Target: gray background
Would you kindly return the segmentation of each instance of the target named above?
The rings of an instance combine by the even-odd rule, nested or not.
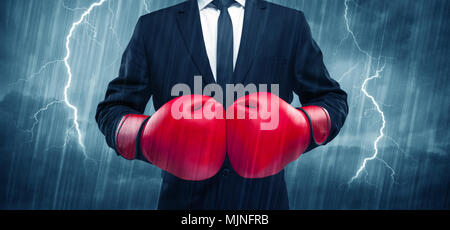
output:
[[[304,11],[312,28],[313,35],[323,51],[326,63],[331,74],[349,94],[350,114],[340,135],[329,145],[310,152],[288,166],[287,179],[291,208],[296,209],[450,209],[449,106],[449,24],[450,0],[350,0],[279,0],[274,2]],[[66,55],[65,40],[72,25],[93,1],[87,0],[61,1],[1,0],[0,8],[0,209],[156,209],[161,180],[159,169],[141,162],[131,162],[118,157],[107,146],[94,120],[96,106],[103,98],[108,82],[117,75],[121,56],[140,15],[180,2],[164,0],[107,0],[102,6],[95,8],[76,29],[70,41],[71,56],[69,60],[73,75],[71,87],[67,90],[70,102],[77,107],[84,151],[78,140],[78,134],[74,128],[74,111],[64,103],[64,88],[68,79],[67,69],[61,60]],[[367,83],[367,92],[374,97],[385,117],[385,135],[379,140],[377,158],[368,162],[358,178],[351,180],[366,158],[374,154],[374,143],[382,126],[381,115],[374,103],[361,91],[364,80],[372,76],[379,76]],[[153,105],[149,104],[147,113],[151,114]]]

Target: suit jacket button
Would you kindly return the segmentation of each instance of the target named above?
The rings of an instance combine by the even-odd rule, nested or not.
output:
[[[230,175],[231,173],[230,169],[224,169],[222,173],[223,176],[226,177]]]

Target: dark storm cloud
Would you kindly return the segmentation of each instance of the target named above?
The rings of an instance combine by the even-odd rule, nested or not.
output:
[[[450,53],[450,43],[447,41],[450,36],[450,30],[444,29],[449,27],[450,23],[447,17],[450,10],[450,2],[445,0],[427,1],[380,1],[358,0],[349,2],[349,13],[351,21],[351,27],[360,42],[363,49],[367,50],[372,49],[374,58],[378,55],[389,57],[397,60],[397,63],[406,64],[414,59],[419,66],[413,66],[426,75],[436,75],[436,68],[449,68],[444,63],[447,58],[440,57],[449,57]],[[370,30],[366,30],[369,26]]]
[[[360,41],[362,47],[366,50],[380,51],[383,56],[399,58],[403,58],[416,47],[413,47],[415,39],[429,39],[430,36],[440,39],[447,37],[450,33],[449,31],[438,31],[437,28],[442,27],[442,23],[447,23],[443,18],[450,8],[450,4],[446,0],[428,1],[383,1],[358,0],[354,1],[349,1],[349,18],[351,23],[351,27]],[[374,38],[377,39],[374,44]]]
[[[330,148],[327,153],[313,153],[314,155],[306,155],[301,158],[296,166],[291,168],[288,175],[291,182],[302,181],[293,185],[290,191],[291,197],[295,194],[302,194],[297,196],[293,196],[291,204],[296,209],[431,209],[450,209],[450,200],[448,196],[448,189],[450,185],[450,177],[448,173],[450,169],[449,156],[428,152],[424,152],[418,149],[414,150],[407,156],[395,148],[380,149],[380,158],[392,165],[395,169],[394,181],[391,177],[392,172],[385,167],[383,162],[376,160],[367,165],[367,173],[363,172],[359,178],[349,185],[348,183],[361,163],[353,159],[360,159],[361,150],[355,147],[351,148],[339,147],[339,149]],[[328,168],[328,173],[324,174],[319,171],[321,165]]]
[[[34,130],[34,136],[39,132],[47,133],[47,138],[32,138],[31,133],[26,130],[31,128],[34,121],[31,115],[48,100],[28,97],[15,92],[7,95],[0,101],[0,131],[0,147],[2,167],[0,167],[0,209],[64,209],[68,208],[83,209],[89,208],[98,209],[154,209],[159,190],[160,178],[156,168],[142,162],[136,162],[132,163],[115,156],[111,160],[93,159],[86,159],[81,151],[77,150],[77,143],[70,139],[66,149],[63,147],[66,135],[66,128],[69,127],[71,121],[66,118],[68,114],[56,106],[45,112],[55,115],[49,117],[45,116],[39,117],[39,123]],[[56,132],[49,132],[47,128],[59,122],[61,128]],[[21,120],[18,114],[29,114],[28,119]],[[69,204],[74,200],[80,201],[76,204]],[[106,172],[98,171],[107,168]],[[62,192],[69,188],[70,192]],[[103,177],[97,178],[100,173]],[[25,108],[21,106],[25,103]]]
[[[14,26],[7,18],[7,5],[3,0],[0,4],[0,30],[1,38],[2,42],[0,42],[0,89],[3,90],[5,89],[4,85],[8,82],[9,74],[9,68],[13,62],[12,55],[12,50],[10,46],[12,39],[11,33]]]

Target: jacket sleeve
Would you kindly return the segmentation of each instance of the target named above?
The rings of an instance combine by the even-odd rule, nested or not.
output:
[[[347,93],[341,89],[339,83],[332,79],[323,61],[323,56],[320,49],[312,37],[310,28],[303,13],[300,12],[297,30],[299,36],[296,45],[295,62],[294,91],[299,97],[302,106],[308,106],[312,105],[319,106],[326,109],[330,115],[331,127],[329,135],[327,139],[323,144],[327,144],[335,138],[344,124],[348,113]],[[307,150],[307,152],[317,147],[317,144],[311,143]]]
[[[99,103],[96,113],[96,121],[101,131],[105,136],[107,144],[118,153],[115,144],[115,137],[116,129],[119,123],[124,116],[130,114],[140,114],[144,113],[147,104],[152,94],[150,84],[150,74],[148,60],[146,53],[143,23],[140,17],[134,30],[132,37],[123,54],[118,77],[110,82],[107,89],[105,99]]]

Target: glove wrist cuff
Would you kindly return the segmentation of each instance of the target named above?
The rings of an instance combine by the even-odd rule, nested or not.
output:
[[[144,125],[149,118],[149,116],[139,115],[134,114],[130,114],[123,117],[118,126],[115,137],[115,143],[116,151],[123,157],[128,160],[132,160],[136,159],[136,155],[140,153],[140,148],[138,145],[140,142],[140,138]]]
[[[317,145],[324,145],[327,141],[331,128],[331,120],[328,112],[325,108],[318,106],[307,106],[298,109],[304,112],[309,121],[311,133],[311,142]]]

